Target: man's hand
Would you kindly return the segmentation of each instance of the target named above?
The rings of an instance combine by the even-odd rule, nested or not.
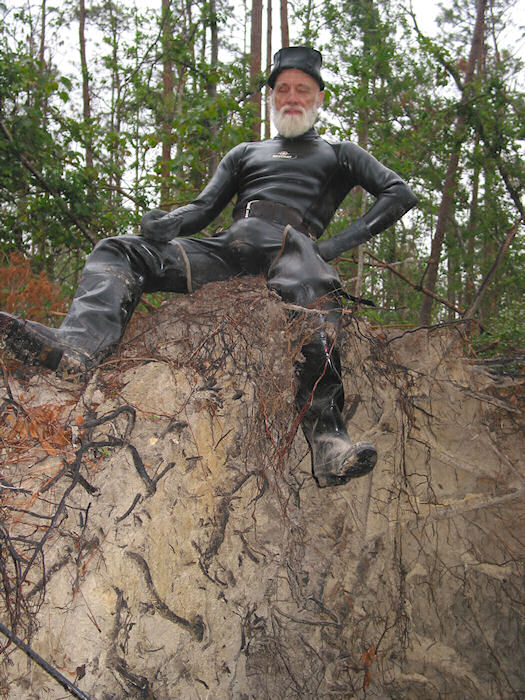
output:
[[[159,209],[153,209],[145,214],[142,218],[140,223],[141,233],[146,240],[157,242],[167,242],[178,236],[181,226],[181,222],[175,211],[169,213]]]
[[[361,219],[354,222],[340,233],[330,239],[318,241],[319,252],[322,258],[327,262],[354,248],[370,239],[372,235],[366,223]]]

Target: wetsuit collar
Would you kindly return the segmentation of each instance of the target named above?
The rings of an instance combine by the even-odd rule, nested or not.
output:
[[[314,127],[312,127],[307,131],[299,136],[293,137],[285,137],[279,134],[273,138],[278,139],[286,141],[310,140],[312,140],[318,137],[318,135]]]

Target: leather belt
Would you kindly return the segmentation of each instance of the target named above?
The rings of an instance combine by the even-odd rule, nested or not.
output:
[[[236,211],[235,220],[243,218],[255,217],[283,225],[283,226],[290,225],[295,229],[307,235],[315,240],[314,236],[311,235],[303,221],[301,214],[294,208],[275,202],[263,200],[252,200],[247,203],[244,210]]]

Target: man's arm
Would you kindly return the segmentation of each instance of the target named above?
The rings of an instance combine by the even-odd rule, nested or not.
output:
[[[319,241],[319,250],[322,258],[326,261],[330,261],[345,252],[367,241],[375,235],[390,227],[417,203],[417,198],[405,182],[393,171],[387,168],[356,144],[342,144],[341,158],[348,169],[354,182],[377,198],[365,214],[337,235],[327,240]]]
[[[175,237],[195,234],[207,226],[221,212],[236,193],[238,185],[238,168],[239,156],[245,146],[241,144],[229,152],[221,161],[214,175],[199,196],[189,204],[168,212],[158,209],[154,209],[146,213],[141,219],[141,234],[148,240],[159,242],[167,242]]]

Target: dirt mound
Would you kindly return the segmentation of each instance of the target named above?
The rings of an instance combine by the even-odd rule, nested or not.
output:
[[[3,372],[0,572],[3,580],[0,619],[70,683],[69,694],[99,700],[127,698],[243,700],[385,698],[519,698],[525,687],[521,643],[524,633],[524,467],[521,461],[523,425],[516,382],[465,358],[460,330],[378,330],[347,314],[340,335],[351,436],[376,443],[381,458],[373,474],[338,488],[317,489],[294,408],[294,362],[300,360],[300,346],[318,316],[288,313],[258,279],[210,285],[193,295],[170,300],[151,316],[135,322],[118,353],[109,358],[87,385],[68,385],[47,371]],[[59,699],[67,694],[58,680],[4,638],[0,685],[6,699]]]

